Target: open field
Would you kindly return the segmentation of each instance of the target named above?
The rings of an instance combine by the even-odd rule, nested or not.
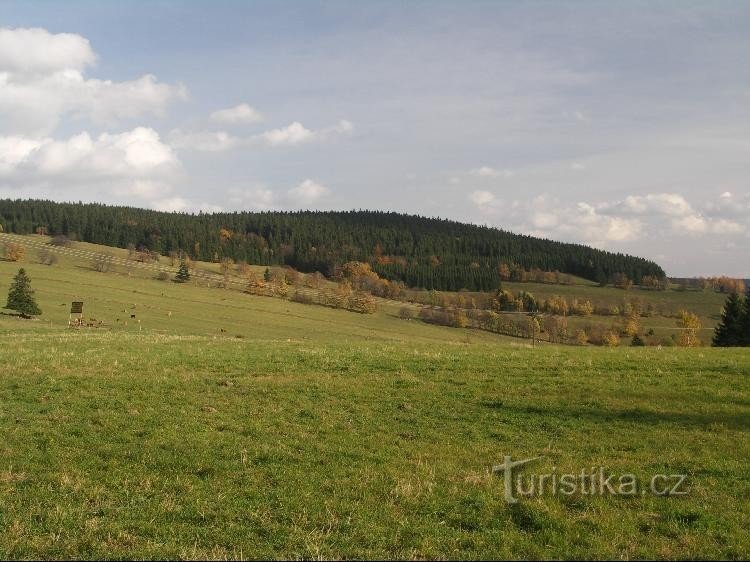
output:
[[[750,350],[522,348],[488,344],[331,343],[77,332],[36,331],[0,335],[3,375],[1,380],[0,557],[127,557],[398,557],[643,558],[746,557],[750,555],[749,510]],[[684,497],[603,497],[582,495],[523,499],[513,506],[504,502],[502,480],[489,471],[506,453],[521,458],[544,455],[541,467],[577,472],[589,466],[603,466],[616,473],[632,472],[644,478],[655,473],[687,473],[689,494]]]
[[[134,269],[130,274],[93,272],[87,260],[62,256],[57,266],[38,265],[30,255],[25,263],[44,314],[35,321],[0,314],[0,444],[0,558],[280,558],[488,558],[747,558],[750,554],[750,473],[750,349],[616,348],[540,346],[483,332],[441,327],[396,318],[398,305],[384,305],[372,316],[224,290],[153,280],[154,271]],[[544,456],[529,472],[575,473],[597,466],[615,474],[632,473],[645,482],[655,474],[687,474],[687,495],[681,497],[570,495],[546,495],[505,503],[502,478],[490,471],[506,454],[516,459]],[[66,330],[70,300],[84,299],[86,315],[106,320],[106,329]],[[0,295],[4,296],[19,263],[0,262]]]

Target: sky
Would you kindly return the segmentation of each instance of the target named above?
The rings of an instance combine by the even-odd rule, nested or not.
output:
[[[381,209],[448,218],[653,258],[672,276],[717,275],[750,276],[750,2],[517,2],[427,1],[313,2],[153,2],[0,1],[0,197],[93,201],[177,211],[336,209]]]

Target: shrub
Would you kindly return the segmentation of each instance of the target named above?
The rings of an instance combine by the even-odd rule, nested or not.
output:
[[[93,258],[92,263],[92,267],[95,271],[102,272],[106,272],[111,269],[113,260],[112,256],[107,255],[103,254],[99,254]]]
[[[58,234],[53,237],[50,241],[50,245],[58,247],[67,247],[71,245],[72,241],[66,236],[62,234]]]
[[[575,338],[576,344],[581,345],[585,345],[588,341],[588,336],[585,330],[581,329],[577,330],[575,334]]]
[[[38,253],[39,263],[50,266],[56,264],[58,261],[58,257],[56,254],[45,249],[41,249]]]
[[[5,255],[6,259],[10,261],[15,262],[23,261],[25,257],[26,252],[26,248],[18,244],[10,243],[5,246]]]
[[[612,331],[608,331],[603,334],[602,341],[603,345],[610,347],[616,347],[620,345],[620,337],[616,332]]]
[[[399,313],[399,317],[402,319],[412,319],[414,316],[414,314],[410,307],[406,306],[404,306],[400,308]]]

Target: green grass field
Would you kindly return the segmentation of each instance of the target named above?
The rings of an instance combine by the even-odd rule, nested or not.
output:
[[[382,306],[375,315],[363,315],[230,291],[156,281],[150,272],[96,273],[84,261],[66,257],[52,267],[25,262],[44,314],[35,321],[0,315],[0,433],[0,557],[7,558],[607,558],[747,558],[750,554],[750,471],[750,349],[531,347],[521,340],[397,319],[397,307]],[[678,497],[571,495],[546,495],[505,503],[502,478],[490,471],[506,454],[516,459],[544,456],[526,472],[576,472],[596,466],[616,474],[633,473],[645,482],[655,474],[687,474],[687,495]],[[72,299],[84,299],[87,315],[108,321],[105,329],[67,330],[68,310]],[[0,261],[0,295],[2,299],[19,264]]]

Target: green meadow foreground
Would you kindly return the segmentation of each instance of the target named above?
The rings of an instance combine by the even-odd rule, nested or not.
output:
[[[750,483],[746,460],[750,457],[750,352],[737,350],[521,348],[493,344],[353,344],[102,333],[35,333],[1,335],[2,463],[0,470],[0,556],[8,558],[321,557],[481,558],[485,557],[740,558],[749,556]],[[657,473],[688,475],[687,497],[560,496],[523,499],[515,505],[504,503],[502,479],[490,472],[506,453],[521,458],[544,455],[538,467],[574,473],[592,465],[645,478]]]
[[[750,554],[750,471],[750,349],[619,348],[530,346],[523,340],[399,319],[396,306],[365,315],[223,290],[157,281],[148,276],[104,274],[64,258],[54,267],[25,262],[44,315],[34,321],[0,314],[0,558],[601,558],[747,558]],[[686,496],[546,495],[505,503],[502,476],[490,472],[506,455],[519,459],[544,457],[524,472],[578,473],[599,466],[614,474],[632,473],[645,483],[655,474],[687,474]],[[66,329],[70,300],[84,300],[86,315],[106,320],[104,329]],[[0,261],[0,295],[3,299],[18,264]]]

